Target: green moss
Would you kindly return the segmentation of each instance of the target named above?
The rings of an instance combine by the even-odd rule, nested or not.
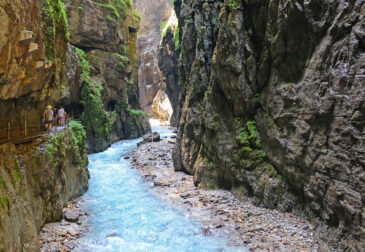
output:
[[[237,10],[238,6],[238,0],[229,0],[229,7],[233,10]]]
[[[81,95],[82,99],[81,102],[84,107],[84,112],[82,113],[81,120],[86,130],[87,135],[94,137],[108,138],[111,127],[110,117],[104,109],[101,96],[101,92],[102,88],[101,84],[97,83],[85,83]]]
[[[249,147],[246,146],[242,148],[242,151],[245,152],[249,152],[253,151],[253,149]]]
[[[83,50],[77,48],[76,51],[78,54],[81,61],[83,71],[80,78],[84,81],[83,86],[81,93],[81,104],[85,107],[81,117],[81,121],[85,128],[87,136],[94,137],[108,138],[111,127],[110,119],[108,113],[104,109],[101,93],[103,89],[102,85],[93,81],[90,76],[90,70],[89,63]]]
[[[133,5],[130,2],[130,0],[111,0],[111,1],[115,8],[116,8],[123,18],[127,17],[128,11],[128,7],[130,7]]]
[[[127,56],[129,55],[128,50],[126,45],[122,45],[121,48],[122,55]]]
[[[43,26],[45,38],[46,56],[49,61],[54,62],[55,52],[54,48],[56,41],[56,35],[61,32],[65,34],[65,40],[68,41],[70,40],[70,32],[69,32],[67,16],[62,0],[43,0],[42,3],[42,12]]]
[[[126,84],[129,86],[133,86],[134,84],[133,80],[127,79],[125,79]]]
[[[180,37],[179,26],[177,25],[175,29],[174,38],[175,46],[175,50],[178,50],[180,47]]]
[[[116,20],[112,18],[108,15],[107,18],[106,16],[107,21],[114,22],[116,22]]]
[[[164,29],[166,26],[168,22],[169,21],[162,21],[160,24],[160,31],[162,35]]]
[[[0,188],[2,188],[5,192],[7,190],[7,186],[5,181],[3,177],[1,175],[0,178]]]
[[[83,126],[79,121],[71,120],[69,123],[69,125],[71,129],[72,138],[73,142],[76,147],[80,152],[84,150],[85,147],[86,133]]]
[[[9,210],[10,206],[10,202],[9,197],[10,196],[6,195],[2,197],[0,197],[0,207],[3,209],[8,208]]]
[[[111,113],[114,118],[118,118],[118,114],[116,110],[112,111]]]
[[[120,16],[117,10],[113,5],[109,4],[99,4],[100,6],[105,8],[109,10],[111,14],[112,14],[118,18],[120,17]]]
[[[240,135],[239,133],[238,139],[241,144],[245,146],[249,145],[248,137],[249,137],[247,132],[245,128],[241,128],[240,131]]]
[[[253,169],[253,168],[266,160],[266,154],[262,149],[261,151],[262,146],[260,141],[258,135],[256,128],[256,121],[248,121],[245,123],[245,127],[240,128],[239,134],[237,138],[239,142],[242,147],[243,156],[243,160],[241,161],[241,165],[247,170]],[[241,123],[239,118],[236,118],[235,121],[238,125]]]
[[[136,110],[132,109],[131,108],[130,113],[134,119],[135,118],[143,115],[146,115],[146,113],[141,110]]]
[[[139,22],[141,19],[141,15],[134,10],[132,10],[133,20],[137,22]]]

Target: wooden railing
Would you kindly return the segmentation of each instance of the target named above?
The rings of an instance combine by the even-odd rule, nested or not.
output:
[[[58,125],[53,126],[51,132],[49,132],[46,128],[44,123],[40,124],[29,124],[27,120],[25,119],[23,125],[15,126],[8,122],[7,127],[8,128],[4,128],[0,129],[0,144],[7,143],[7,142],[16,144],[19,143],[30,141],[37,138],[44,136],[48,133],[56,132],[60,129],[61,129],[65,128]],[[68,126],[68,121],[70,120],[66,120],[65,125],[66,129]]]

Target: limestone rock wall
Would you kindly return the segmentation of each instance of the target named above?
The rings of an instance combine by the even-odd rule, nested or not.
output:
[[[167,21],[171,15],[173,10],[172,1],[168,0],[158,0],[154,1],[144,0],[134,0],[134,5],[136,10],[141,16],[141,26],[138,34],[138,38],[139,70],[138,76],[139,82],[139,88],[140,104],[142,108],[146,108],[147,110],[151,107],[158,90],[163,89],[163,78],[159,69],[157,54],[161,37],[160,25],[163,21]]]
[[[173,126],[178,126],[179,110],[179,86],[178,79],[179,57],[180,50],[179,45],[180,35],[178,31],[177,32],[178,26],[172,26],[168,29],[166,29],[166,33],[161,40],[159,49],[158,54],[158,64],[162,74],[165,85],[164,89],[170,100],[173,111],[170,120],[170,124]]]
[[[13,1],[0,1],[0,137],[3,137],[9,122],[11,123],[14,132],[18,131],[20,132],[23,127],[26,119],[29,125],[39,125],[44,109],[47,104],[51,104],[60,99],[60,92],[57,92],[61,87],[65,70],[62,64],[67,46],[67,34],[65,20],[62,15],[62,2],[58,1],[51,2],[38,0],[17,0]],[[40,129],[36,127],[29,130],[37,131]],[[52,14],[49,9],[53,10]]]
[[[304,215],[317,225],[318,232],[330,247],[340,250],[359,251],[365,246],[364,168],[365,84],[364,80],[365,48],[364,40],[365,28],[365,5],[363,0],[353,1],[324,1],[320,0],[302,1],[282,0],[278,1],[230,0],[220,1],[176,0],[175,4],[181,36],[181,53],[179,69],[179,104],[181,113],[179,120],[180,129],[174,154],[175,168],[193,174],[196,183],[207,186],[219,186],[231,189],[238,195],[250,197],[258,204],[287,211],[292,210]]]
[[[130,1],[107,1],[89,0],[73,1],[65,0],[65,8],[67,13],[70,32],[70,55],[67,66],[69,75],[67,87],[79,87],[78,95],[70,105],[77,111],[77,107],[80,107],[80,115],[84,107],[83,119],[90,118],[82,121],[86,126],[88,138],[87,147],[89,152],[96,152],[104,150],[113,142],[122,139],[138,137],[151,131],[145,114],[138,113],[138,118],[134,119],[132,111],[139,109],[138,72],[137,33],[139,26],[140,18],[134,11]],[[97,114],[94,109],[85,106],[82,95],[84,85],[91,86],[90,90],[94,89],[94,93],[100,96],[100,101],[94,101],[101,106]],[[96,114],[100,119],[101,123],[97,124],[93,123]],[[79,54],[76,58],[72,56],[74,51]],[[100,84],[102,90],[97,90]],[[69,100],[71,96],[64,95]],[[94,97],[91,93],[88,97]]]
[[[88,181],[89,175],[87,167],[88,162],[87,155],[84,147],[85,137],[78,139],[82,142],[75,142],[74,132],[67,130],[51,138],[44,144],[37,143],[30,145],[16,146],[8,144],[0,145],[0,251],[39,251],[38,234],[42,226],[46,223],[62,219],[63,215],[62,210],[66,203],[72,199],[82,195],[88,189]]]

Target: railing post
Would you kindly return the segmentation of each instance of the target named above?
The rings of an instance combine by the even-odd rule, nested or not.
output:
[[[9,121],[8,123],[8,140],[10,140],[11,136],[11,125]]]
[[[24,126],[25,124],[24,129],[24,134],[26,138],[27,136],[27,132],[28,134],[27,129],[27,119],[25,119],[25,123]]]

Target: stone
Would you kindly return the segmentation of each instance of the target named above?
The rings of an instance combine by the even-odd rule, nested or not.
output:
[[[143,141],[142,141],[138,143],[137,142],[137,146],[151,142],[157,142],[161,140],[160,138],[160,134],[157,132],[152,132],[154,133],[150,133],[143,136]]]
[[[79,221],[79,214],[73,211],[70,210],[66,211],[66,212],[64,216],[65,220],[69,222],[75,222],[75,223]]]

